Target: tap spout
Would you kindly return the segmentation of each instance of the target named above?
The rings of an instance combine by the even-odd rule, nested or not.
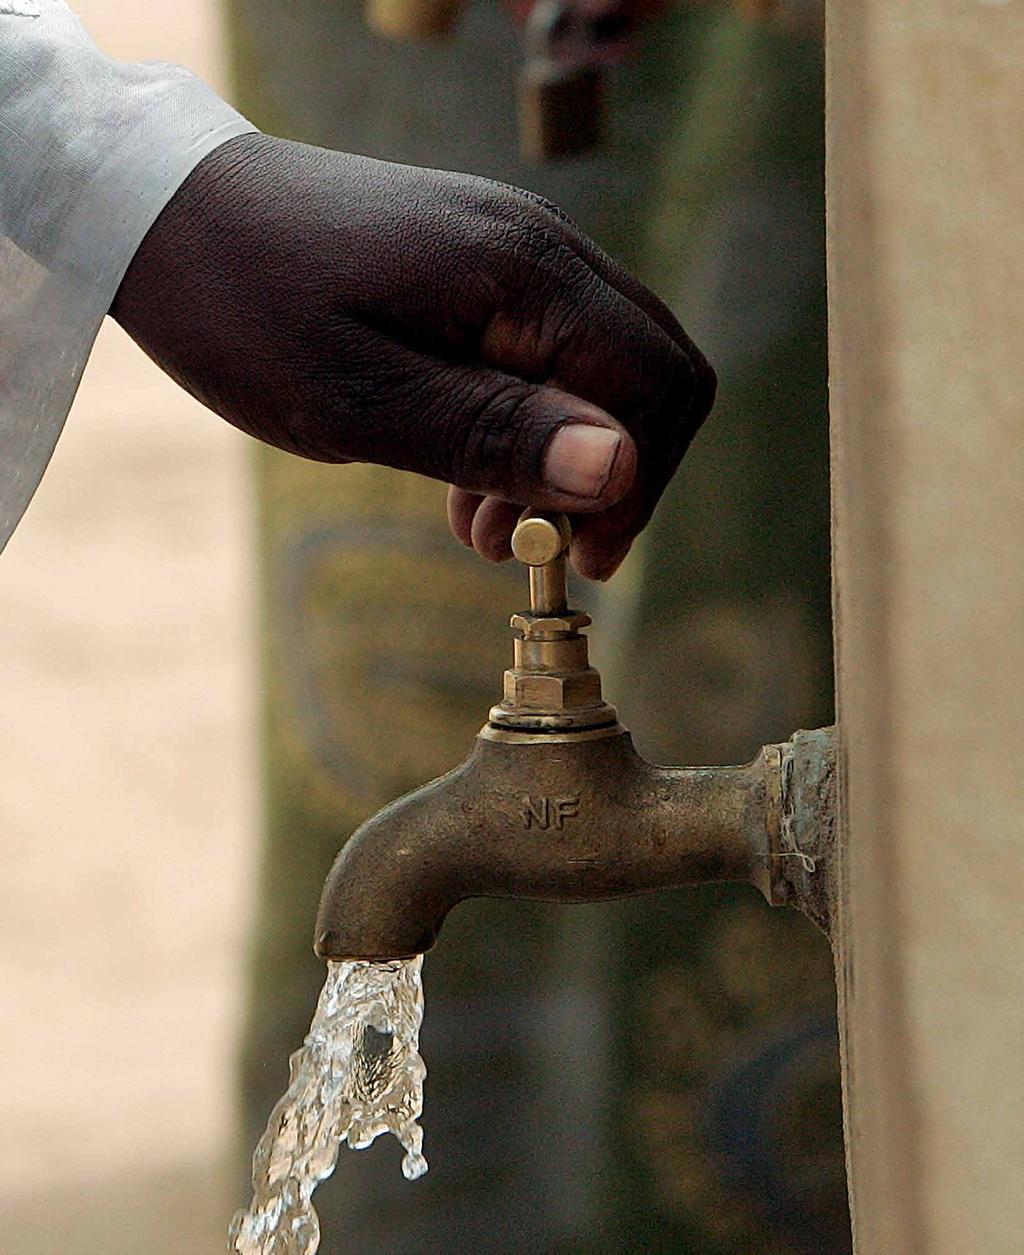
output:
[[[527,510],[512,535],[513,553],[530,568],[531,609],[513,615],[514,662],[504,676],[503,692],[464,765],[384,809],[357,831],[339,854],[325,884],[316,926],[315,951],[326,960],[409,958],[432,947],[450,909],[469,896],[579,902],[621,897],[712,881],[752,881],[772,903],[793,903],[828,929],[835,895],[835,878],[824,874],[835,831],[835,749],[830,729],[800,734],[784,745],[767,747],[747,766],[683,768],[653,766],[640,757],[602,694],[600,675],[589,663],[585,629],[591,618],[567,604],[565,565],[571,532],[566,517]]]
[[[763,753],[747,766],[699,768],[658,767],[640,758],[622,726],[554,735],[511,731],[491,725],[483,729],[469,758],[458,769],[390,805],[364,824],[343,847],[326,882],[316,925],[316,951],[323,958],[388,960],[414,956],[432,947],[450,909],[469,896],[581,902],[626,896],[711,881],[751,881],[768,892],[773,795]]]

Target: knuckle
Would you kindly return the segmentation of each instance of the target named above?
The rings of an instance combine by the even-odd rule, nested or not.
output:
[[[561,285],[577,260],[567,243],[549,228],[547,224],[530,216],[516,221],[506,227],[504,243],[512,264],[510,278],[523,297],[539,291],[549,292]]]
[[[527,189],[478,176],[463,176],[460,180],[461,192],[474,213],[487,216],[503,221],[531,219],[546,226],[549,230],[556,225],[578,233],[578,229],[569,216],[558,206],[544,196]]]
[[[550,228],[553,223],[578,235],[582,233],[573,219],[555,203],[540,194],[524,189],[518,189],[521,196],[528,205],[545,220]]]
[[[540,211],[523,193],[494,184],[497,190],[486,196],[471,193],[460,207],[461,221],[457,271],[484,297],[484,304],[507,315],[534,317],[543,303],[564,286],[580,263],[570,244],[549,213]]]
[[[565,242],[534,223],[526,222],[506,226],[501,262],[503,271],[498,298],[481,333],[481,347],[505,368],[533,381],[546,381],[557,367],[558,356],[579,338],[581,326],[593,324],[601,306],[599,284]]]
[[[517,462],[531,429],[532,393],[526,386],[510,383],[467,398],[462,406],[459,437],[453,444],[452,480],[465,486],[482,483],[494,486],[496,477],[508,477]]]

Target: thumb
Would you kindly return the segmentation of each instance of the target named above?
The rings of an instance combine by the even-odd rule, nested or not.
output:
[[[580,405],[576,413],[567,415],[553,431],[544,448],[537,499],[530,495],[513,498],[526,504],[573,512],[600,511],[619,501],[631,488],[636,473],[636,451],[631,437],[603,411],[598,411],[602,421],[596,422],[597,414],[584,415]],[[549,494],[549,499],[540,500],[539,493]]]
[[[618,421],[600,407],[554,387],[530,383],[492,369],[444,366],[421,375],[417,391],[419,428],[434,427],[432,467],[405,462],[408,469],[423,471],[473,493],[501,497],[520,504],[573,513],[601,512],[624,497],[636,479],[637,453],[632,437]],[[406,457],[423,452],[406,443]]]

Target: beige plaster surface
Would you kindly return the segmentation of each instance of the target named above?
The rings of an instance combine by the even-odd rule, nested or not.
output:
[[[852,1195],[859,1255],[1021,1255],[1024,1188],[1024,904],[1024,562],[1024,184],[1019,157],[1024,124],[1024,3],[969,0],[831,0],[829,40],[829,229],[839,711],[846,753],[848,907],[843,922]]]
[[[111,324],[103,331],[64,436],[38,496],[0,561],[0,1154],[0,1249],[6,1255],[196,1255],[221,1249],[229,1202],[227,1156],[233,1125],[233,1065],[240,1013],[246,927],[257,840],[250,518],[245,440],[179,391]],[[75,7],[100,44],[118,55],[179,60],[216,82],[221,75],[214,0],[79,0]]]

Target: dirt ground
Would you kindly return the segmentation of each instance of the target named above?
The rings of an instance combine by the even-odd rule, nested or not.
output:
[[[36,500],[0,562],[0,679],[4,716],[0,763],[0,1006],[0,1208],[3,1255],[200,1255],[221,1250],[239,1165],[226,1164],[233,1120],[232,1089],[250,889],[257,844],[256,772],[254,762],[255,656],[251,628],[251,539],[245,440],[197,406],[162,376],[114,326],[103,332],[64,437]],[[102,46],[119,55],[182,61],[216,82],[221,76],[214,0],[79,0],[74,6]]]

